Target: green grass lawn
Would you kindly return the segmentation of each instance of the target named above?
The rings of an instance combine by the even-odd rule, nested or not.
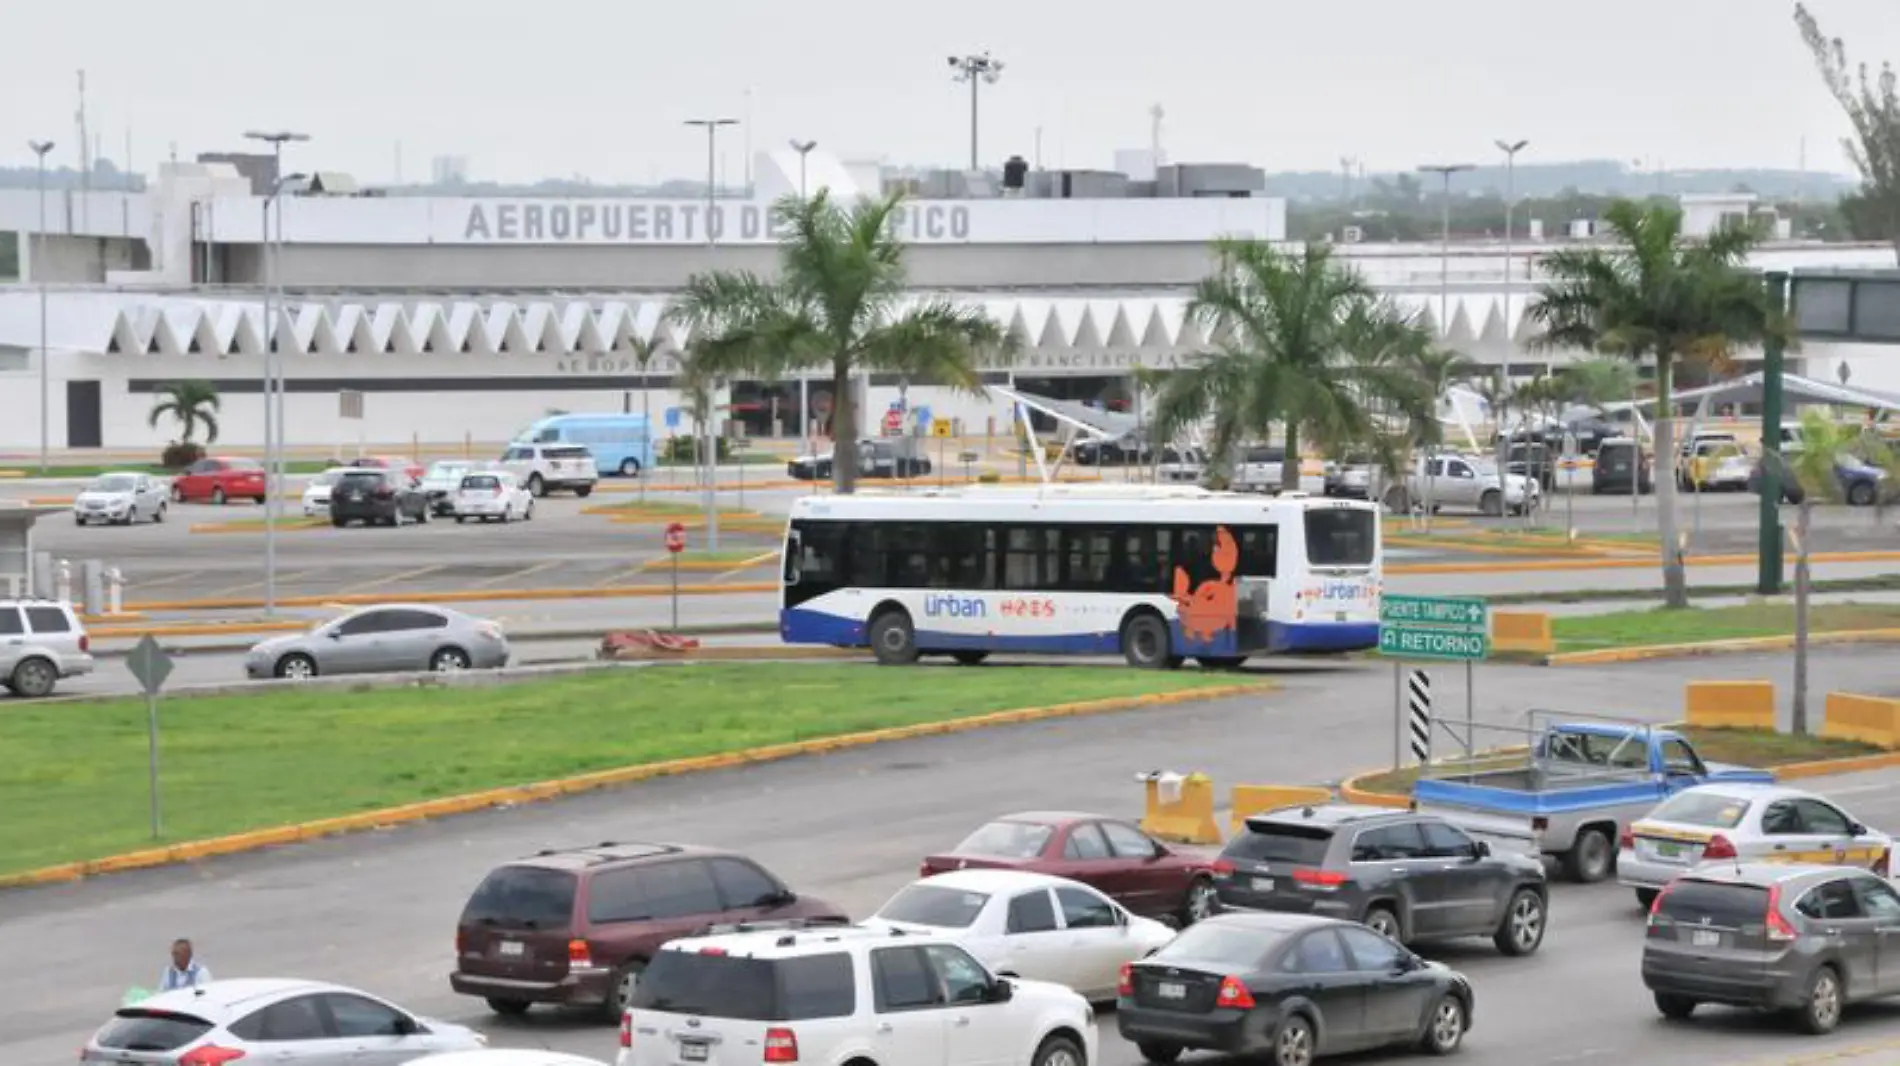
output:
[[[1884,750],[1860,742],[1812,735],[1806,736],[1757,730],[1683,727],[1678,729],[1707,761],[1763,768],[1771,768],[1792,763],[1875,754]],[[1419,775],[1416,766],[1372,776],[1359,780],[1358,787],[1389,794],[1409,794]],[[1478,758],[1472,766],[1479,771],[1523,766],[1525,756],[1520,753]]]
[[[1236,683],[1234,675],[1073,667],[889,668],[844,664],[708,664],[602,672],[482,687],[291,691],[168,700],[159,705],[165,842],[190,840],[616,767],[1034,706]],[[141,699],[88,703],[0,703],[0,872],[12,872],[148,847],[146,710]]]
[[[42,476],[35,461],[0,463],[0,468],[18,470],[26,477],[73,478],[88,478],[107,473],[126,472],[139,472],[162,477],[175,477],[179,472],[154,464],[135,463],[96,465],[50,465]],[[307,475],[320,473],[332,464],[326,461],[287,460],[284,465],[287,476]]]
[[[1793,605],[1764,603],[1712,608],[1665,609],[1661,608],[1552,619],[1552,625],[1559,652],[1596,650],[1606,648],[1672,644],[1793,634],[1794,628]],[[1809,615],[1811,632],[1821,632],[1900,627],[1900,604],[1847,603],[1811,605]]]

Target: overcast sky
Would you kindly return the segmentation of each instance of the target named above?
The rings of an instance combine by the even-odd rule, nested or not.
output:
[[[961,165],[968,153],[968,89],[949,80],[947,54],[988,50],[1007,64],[1000,83],[983,86],[983,159],[1034,155],[1038,127],[1046,166],[1109,166],[1114,150],[1148,145],[1152,104],[1164,105],[1163,148],[1173,160],[1244,160],[1272,169],[1334,169],[1348,155],[1376,171],[1434,161],[1492,161],[1497,137],[1531,138],[1527,159],[1620,158],[1679,168],[1799,164],[1804,136],[1810,169],[1847,171],[1838,140],[1847,127],[1816,75],[1792,23],[1792,0],[1274,0],[970,0],[912,6],[885,0],[457,0],[168,0],[11,0],[5,34],[15,45],[0,64],[0,163],[29,163],[28,138],[57,140],[56,159],[75,163],[75,71],[87,70],[89,115],[109,157],[121,158],[129,125],[134,163],[236,147],[247,127],[288,127],[314,135],[294,151],[294,169],[340,169],[377,184],[401,175],[426,179],[433,155],[466,155],[474,177],[513,181],[577,173],[612,182],[703,174],[704,139],[680,120],[709,113],[749,120],[755,149],[809,137],[847,157]],[[1900,60],[1900,0],[1813,0],[1829,32],[1846,37],[1853,58]],[[731,181],[741,176],[745,134],[733,132],[724,153]]]

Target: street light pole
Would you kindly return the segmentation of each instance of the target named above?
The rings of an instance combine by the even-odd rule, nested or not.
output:
[[[788,143],[799,155],[799,195],[801,204],[808,199],[807,184],[807,159],[810,153],[817,145],[816,140],[804,140],[793,139]],[[806,372],[801,371],[799,382],[799,440],[809,443],[809,428],[811,421],[809,409],[809,378]]]
[[[38,289],[39,335],[39,349],[38,364],[40,393],[39,420],[40,444],[39,471],[43,476],[49,471],[49,419],[50,415],[47,317],[48,313],[48,293],[44,259],[46,236],[46,156],[55,146],[53,141],[29,141],[28,146],[37,156],[38,213],[37,242],[32,252],[30,266]]]
[[[285,429],[283,399],[283,373],[278,344],[279,322],[273,319],[273,314],[283,317],[284,300],[275,257],[267,254],[265,289],[265,423],[266,427],[265,610],[268,616],[276,612],[276,525],[278,521],[284,477],[283,448]],[[277,205],[281,227],[281,196],[284,186],[304,180],[305,174],[294,173],[277,177],[262,206],[262,221],[268,234],[273,203]],[[272,399],[272,378],[276,379],[276,399]]]
[[[953,73],[953,80],[968,83],[970,87],[970,154],[969,171],[979,171],[979,88],[982,83],[995,84],[1000,78],[1005,65],[1002,61],[994,59],[986,52],[979,55],[949,56],[947,62]]]
[[[807,158],[809,154],[818,144],[815,140],[802,141],[797,139],[789,140],[789,146],[799,154],[799,196],[801,201],[807,198]]]
[[[701,458],[705,472],[705,501],[709,551],[718,551],[717,498],[717,484],[718,472],[715,428],[717,381],[706,384],[709,391],[707,416],[702,427]],[[707,136],[707,204],[704,225],[709,249],[716,245],[713,223],[716,206],[716,138],[719,128],[739,124],[737,119],[708,117],[684,120],[686,125],[705,128]]]
[[[1448,311],[1449,301],[1449,232],[1450,184],[1452,174],[1475,170],[1475,164],[1449,164],[1421,165],[1416,169],[1421,173],[1439,174],[1442,181],[1441,238],[1441,292],[1440,329],[1448,332],[1450,323]]]
[[[1512,299],[1512,264],[1515,196],[1514,179],[1515,156],[1529,144],[1527,139],[1512,141],[1499,139],[1494,143],[1506,155],[1505,226],[1504,251],[1504,310],[1509,330]],[[1499,447],[1499,469],[1502,489],[1507,472],[1508,442],[1501,440]],[[1504,351],[1503,375],[1507,388],[1510,380],[1511,348],[1512,338],[1507,336]],[[1532,513],[1527,501],[1524,511],[1525,526],[1530,526]],[[1536,466],[1527,464],[1527,475],[1536,476]],[[1529,448],[1530,438],[1527,434],[1526,443],[1526,459],[1532,457]]]
[[[274,162],[271,186],[262,206],[260,245],[265,257],[264,314],[265,348],[264,387],[265,427],[266,507],[265,521],[266,543],[265,614],[276,614],[276,552],[275,533],[284,485],[283,451],[286,435],[283,370],[279,356],[279,336],[284,300],[281,288],[282,221],[280,197],[285,185],[304,179],[303,173],[287,175],[281,170],[284,144],[309,141],[309,135],[287,130],[268,131],[248,130],[244,138],[271,144]],[[274,202],[277,207],[276,233],[273,241],[271,209]]]
[[[728,118],[700,118],[685,120],[685,125],[705,128],[707,139],[706,215],[703,223],[709,248],[716,243],[713,225],[713,216],[716,210],[716,135],[720,127],[737,125],[739,120]]]

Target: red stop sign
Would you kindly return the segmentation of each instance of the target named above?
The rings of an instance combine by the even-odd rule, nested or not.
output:
[[[671,522],[664,529],[664,542],[666,550],[671,553],[678,553],[684,551],[686,547],[686,528],[681,522]]]

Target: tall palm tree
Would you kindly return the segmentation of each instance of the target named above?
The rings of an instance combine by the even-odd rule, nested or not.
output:
[[[1681,210],[1673,205],[1619,201],[1605,210],[1604,220],[1618,243],[1615,247],[1563,250],[1543,257],[1541,267],[1548,278],[1530,312],[1544,331],[1538,342],[1545,347],[1589,350],[1637,361],[1654,360],[1656,393],[1655,450],[1659,465],[1674,462],[1673,375],[1677,361],[1725,359],[1737,347],[1754,345],[1786,330],[1759,278],[1748,272],[1746,258],[1762,237],[1757,228],[1728,225],[1701,241],[1683,235]],[[1687,606],[1685,571],[1677,546],[1676,480],[1664,466],[1656,479],[1666,604],[1672,607]]]
[[[1893,469],[1895,458],[1891,448],[1876,435],[1840,425],[1811,409],[1802,418],[1802,443],[1799,451],[1780,455],[1782,481],[1796,506],[1795,551],[1795,649],[1791,727],[1796,734],[1809,733],[1807,659],[1808,645],[1808,606],[1810,595],[1810,534],[1812,509],[1818,501],[1842,502],[1847,494],[1840,470],[1842,464],[1857,460],[1881,469]]]
[[[205,443],[215,443],[219,434],[218,412],[221,408],[221,399],[215,387],[203,380],[167,382],[162,385],[148,415],[148,425],[155,429],[161,420],[168,417],[178,423],[182,442],[191,443],[200,426],[206,431]]]
[[[859,371],[882,371],[980,392],[979,364],[1008,359],[1015,351],[1015,340],[980,308],[937,297],[916,298],[906,289],[905,246],[893,233],[892,216],[901,203],[901,194],[844,207],[822,190],[810,198],[786,197],[773,208],[784,231],[775,279],[746,272],[718,271],[692,276],[668,314],[693,329],[688,355],[699,373],[711,378],[750,375],[773,379],[810,367],[828,371],[833,381],[833,471],[838,492],[851,492],[857,479],[858,412],[852,385]]]
[[[1298,253],[1284,253],[1261,241],[1224,240],[1216,243],[1217,270],[1196,285],[1187,315],[1207,331],[1211,349],[1193,356],[1160,387],[1154,420],[1156,441],[1165,441],[1192,424],[1210,423],[1209,455],[1216,464],[1228,464],[1237,444],[1247,437],[1267,437],[1276,425],[1284,429],[1286,461],[1282,465],[1282,488],[1298,490],[1302,435],[1329,450],[1385,440],[1374,409],[1378,398],[1409,398],[1418,392],[1397,356],[1417,328],[1349,267],[1336,261],[1327,245],[1312,242]]]

